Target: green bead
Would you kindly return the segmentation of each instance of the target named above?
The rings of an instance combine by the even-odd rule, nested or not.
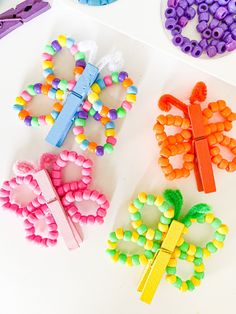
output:
[[[76,61],[79,60],[85,60],[85,53],[78,51],[74,56],[74,57]]]
[[[194,265],[198,266],[201,265],[203,261],[202,258],[194,258],[194,262],[193,260]]]
[[[119,107],[117,110],[117,114],[118,118],[124,118],[126,115],[126,111],[123,107]]]
[[[144,246],[146,242],[146,238],[144,236],[140,235],[137,241],[137,244],[142,247]]]
[[[124,234],[124,241],[128,241],[127,242],[131,240],[132,236],[132,232],[130,231],[125,231]]]
[[[183,242],[181,246],[178,248],[183,252],[187,252],[187,251],[189,248],[189,244],[185,242]]]
[[[80,126],[84,127],[86,124],[86,120],[81,118],[76,118],[75,121],[75,126]]]
[[[156,253],[160,248],[160,244],[157,242],[155,242],[153,243],[152,252]]]
[[[182,284],[182,280],[178,277],[176,277],[176,281],[173,285],[178,288],[180,288]]]
[[[55,55],[56,53],[55,49],[50,45],[46,45],[44,51],[49,54],[51,55]]]
[[[131,258],[134,265],[140,265],[139,256],[140,255],[133,255]]]
[[[32,117],[31,122],[31,126],[35,127],[39,126],[38,118],[36,117]]]
[[[176,267],[171,267],[167,266],[166,269],[166,273],[169,275],[175,275],[176,273]]]
[[[221,234],[216,231],[215,234],[215,239],[221,242],[223,242],[225,240],[226,236],[226,235]]]
[[[188,229],[192,224],[190,220],[186,220],[184,223],[184,224]]]
[[[197,222],[201,224],[205,223],[205,216],[204,215],[202,216],[197,218]]]
[[[144,234],[148,229],[146,225],[144,224],[141,225],[141,226],[137,228],[137,232],[140,234]]]
[[[112,242],[117,242],[118,240],[117,236],[116,238],[116,233],[115,232],[111,232],[109,236],[109,240]]]
[[[222,222],[219,218],[215,218],[211,224],[212,227],[216,229],[218,229],[222,223]]]
[[[215,253],[217,250],[217,249],[213,243],[212,242],[208,242],[210,243],[207,243],[206,247],[211,253]]]
[[[97,112],[96,111],[92,106],[89,111],[89,116],[95,116],[93,115]]]
[[[65,80],[62,79],[58,85],[58,88],[64,91],[66,91],[68,87],[68,82],[69,81]]]
[[[188,255],[186,254],[188,253],[182,252],[181,251],[179,258],[183,260],[186,260]]]
[[[194,284],[189,280],[187,280],[186,283],[188,287],[189,292],[190,291],[193,291],[195,288]]]
[[[33,96],[37,95],[35,91],[34,90],[34,85],[29,85],[27,88],[27,92],[32,96]]]
[[[162,205],[158,206],[158,208],[159,208],[161,212],[163,212],[167,211],[170,207],[169,202],[168,204],[165,200]]]
[[[144,206],[145,205],[138,200],[140,199],[135,199],[133,202],[134,205],[137,209],[141,210]]]
[[[141,219],[141,215],[140,212],[136,212],[136,213],[131,214],[131,220],[133,221],[137,221]]]
[[[106,143],[104,146],[104,151],[109,154],[110,153],[112,153],[114,149],[113,145],[109,143]]]
[[[160,222],[166,225],[169,225],[170,224],[172,219],[166,217],[162,215],[160,218]]]
[[[155,230],[155,238],[154,236],[155,240],[159,241],[160,239],[161,241],[162,236],[162,232],[159,230]]]
[[[147,197],[147,202],[146,200],[147,205],[151,205],[152,206],[154,204],[155,200],[155,196],[152,194],[148,194]]]
[[[200,280],[204,278],[204,272],[198,272],[194,271],[194,275],[196,278]]]
[[[116,254],[116,250],[112,249],[107,249],[106,251],[109,256],[114,256]]]
[[[197,247],[196,250],[195,256],[198,258],[202,258],[203,254],[203,251],[201,247]]]
[[[146,257],[146,258],[150,260],[151,259],[153,259],[154,255],[150,250],[146,250],[145,249],[144,254]]]
[[[113,83],[119,83],[119,78],[118,80],[119,75],[118,72],[113,72],[111,75],[111,76]]]
[[[127,255],[123,253],[121,253],[118,258],[118,261],[122,263],[123,264],[125,264],[127,259]]]

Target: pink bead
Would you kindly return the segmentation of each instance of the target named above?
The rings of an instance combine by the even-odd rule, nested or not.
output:
[[[57,187],[61,185],[61,179],[53,179],[52,181],[54,186]]]
[[[87,168],[83,168],[81,172],[82,175],[85,176],[91,176],[92,172],[92,169],[90,168],[85,169]]]
[[[63,186],[64,192],[66,192],[66,193],[70,191],[70,184],[69,183],[65,183]]]
[[[73,56],[77,51],[78,53],[78,48],[76,44],[74,44],[70,49],[70,50]]]
[[[92,201],[96,201],[98,198],[100,194],[98,191],[94,190],[93,190],[91,194],[90,198]]]
[[[68,192],[65,196],[65,199],[70,203],[74,202],[75,199],[73,193],[72,192]]]
[[[115,145],[117,141],[115,137],[109,136],[108,138],[107,136],[106,142],[109,143],[114,146]]]
[[[75,80],[69,80],[68,83],[68,89],[69,91],[73,90],[74,86],[75,88],[76,82]]]
[[[30,222],[35,223],[33,222],[37,221],[37,219],[35,215],[31,213],[32,214],[27,215],[29,216],[27,217]]]
[[[17,212],[19,210],[19,206],[16,204],[12,204],[11,206],[11,210],[15,212]]]
[[[45,118],[46,117],[42,115],[38,117],[39,124],[43,126],[46,125],[47,125]]]
[[[32,205],[35,207],[37,207],[41,204],[39,203],[37,198],[36,198],[32,200]]]
[[[24,178],[24,177],[17,176],[16,179],[16,181],[19,185],[23,184]]]
[[[26,231],[26,235],[29,236],[34,234],[35,233],[35,229],[36,228],[32,227],[25,230]]]
[[[66,206],[70,205],[70,202],[64,197],[61,202],[62,202],[63,207],[64,206]]]
[[[44,217],[44,213],[39,209],[38,209],[34,211],[35,216],[39,219],[45,218]]]
[[[0,197],[0,204],[1,206],[9,201],[9,197]]]
[[[34,242],[37,244],[41,244],[42,238],[41,236],[37,235],[36,237],[35,235]]]
[[[55,240],[47,239],[47,246],[51,247],[56,245],[57,241],[58,240]]]
[[[91,181],[93,179],[89,176],[83,176],[82,179],[83,182],[88,185]]]
[[[82,155],[78,155],[76,160],[75,163],[76,165],[81,166],[83,165],[85,159]]]
[[[83,107],[83,111],[84,110],[87,112],[91,109],[92,105],[87,99],[83,104],[82,109]]]
[[[15,178],[14,178],[9,181],[10,187],[14,189],[14,187],[15,189],[18,185]]]
[[[108,212],[104,209],[100,207],[99,209],[98,207],[97,214],[97,215],[101,217],[105,217],[107,213]]]
[[[55,223],[55,221],[52,215],[48,215],[50,216],[46,216],[46,221],[48,224]]]
[[[51,60],[53,60],[53,56],[47,53],[43,53],[42,56],[43,60],[53,61]]]
[[[61,173],[62,172],[53,170],[51,173],[52,178],[57,179],[61,178]]]
[[[57,224],[55,223],[50,224],[48,225],[48,229],[51,231],[56,231],[57,229]]]
[[[34,206],[32,203],[32,202],[27,205],[27,209],[30,211],[33,211],[35,207]]]
[[[78,188],[82,190],[86,188],[87,188],[87,184],[85,184],[85,183],[81,181],[80,183],[79,181]]]
[[[49,231],[49,233],[52,239],[57,239],[58,235],[58,231]]]
[[[111,76],[107,76],[109,75],[105,76],[103,80],[104,80],[104,82],[107,87],[112,86],[113,83],[112,80]]]
[[[3,181],[2,188],[5,190],[10,191],[11,190],[10,186],[9,181],[5,181],[4,183]]]
[[[72,216],[77,212],[77,207],[73,205],[74,206],[71,206],[68,210],[69,215]]]
[[[76,223],[80,222],[81,216],[81,214],[77,212],[77,213],[74,214],[72,218],[72,220],[75,224]]]
[[[1,205],[3,209],[10,209],[11,208],[11,204],[8,202],[6,203],[5,203]]]
[[[80,126],[77,126],[73,128],[73,132],[75,136],[76,135],[83,134],[84,132],[84,128]]]
[[[104,204],[106,202],[106,198],[102,193],[97,200],[97,203],[100,205]]]
[[[29,184],[33,179],[34,178],[30,175],[28,175],[24,177],[24,184]]]
[[[39,195],[37,199],[39,204],[45,204],[45,200],[43,196],[41,195]]]
[[[65,150],[61,152],[59,156],[60,156],[60,158],[64,161],[68,161],[68,157],[70,152],[67,150]]]
[[[102,217],[98,216],[96,216],[95,219],[96,222],[100,224],[103,224],[104,223],[104,219]]]
[[[91,159],[86,159],[83,163],[83,167],[86,168],[91,168],[93,165],[93,163]]]
[[[76,191],[75,194],[75,201],[79,202],[83,200],[83,195],[82,191]]]
[[[73,192],[74,191],[78,189],[78,182],[76,181],[71,183],[70,184],[70,188]]]
[[[24,221],[24,225],[26,228],[30,228],[34,225],[27,219],[25,219]]]
[[[90,199],[91,191],[89,190],[84,190],[83,193],[83,199],[85,200],[89,200]]]
[[[132,104],[126,101],[123,101],[121,105],[124,109],[128,110],[128,111],[132,109]]]
[[[32,100],[32,96],[31,95],[30,96],[28,92],[24,90],[21,94],[21,96],[24,100],[28,102]]]
[[[56,162],[53,162],[52,167],[53,170],[57,171],[61,171],[61,167],[56,164]]]
[[[65,167],[67,163],[68,162],[64,161],[59,157],[56,161],[56,164],[61,167]]]
[[[45,247],[49,246],[47,244],[47,240],[49,240],[45,238],[43,239],[42,240],[41,245]]]
[[[35,235],[30,235],[26,237],[29,241],[33,241],[35,237]]]
[[[110,207],[110,204],[107,200],[102,206],[102,208],[107,209]]]
[[[71,162],[75,162],[75,160],[76,160],[78,155],[77,154],[76,152],[72,151],[70,153],[69,151],[68,160]]]
[[[93,215],[89,215],[87,218],[87,223],[94,224],[95,221],[95,217]]]
[[[80,217],[80,221],[82,224],[86,224],[87,222],[87,217],[86,216],[82,216]]]
[[[65,194],[64,190],[62,186],[60,186],[59,188],[58,186],[57,192],[59,196],[63,196]]]

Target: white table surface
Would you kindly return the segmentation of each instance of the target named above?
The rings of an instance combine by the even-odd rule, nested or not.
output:
[[[236,54],[235,52],[228,54],[223,57],[219,57],[211,59],[204,58],[196,59],[183,53],[172,44],[166,34],[163,28],[162,19],[163,5],[164,7],[167,0],[119,0],[113,4],[102,7],[94,7],[78,4],[77,0],[58,0],[66,3],[74,10],[80,11],[107,25],[147,44],[156,49],[157,48],[161,49],[168,54],[180,59],[208,73],[226,81],[230,84],[236,85],[235,66],[236,58]],[[189,25],[186,35],[189,35],[190,26]],[[192,33],[190,38],[194,38]]]
[[[7,314],[129,314],[157,314],[210,314],[233,313],[236,294],[235,281],[236,272],[235,268],[236,258],[235,250],[236,240],[235,187],[236,175],[214,169],[218,192],[208,195],[197,192],[193,175],[187,179],[171,182],[166,181],[156,162],[158,150],[152,128],[159,111],[156,105],[158,99],[163,93],[170,92],[185,101],[194,84],[199,80],[205,80],[209,89],[209,101],[224,98],[233,109],[236,95],[235,88],[170,56],[164,54],[162,50],[156,50],[105,27],[70,7],[58,2],[53,9],[13,32],[0,41],[0,65],[1,73],[0,80],[1,92],[0,139],[2,146],[0,158],[0,172],[1,182],[13,176],[11,169],[16,159],[37,161],[37,157],[44,151],[59,152],[44,141],[48,128],[30,129],[24,126],[11,108],[15,98],[26,85],[42,80],[41,60],[40,56],[44,45],[61,33],[73,36],[76,40],[93,39],[97,41],[99,49],[97,60],[103,55],[116,49],[122,50],[125,61],[125,67],[134,79],[139,89],[139,95],[137,103],[126,119],[118,123],[118,143],[112,155],[101,158],[90,156],[95,161],[93,186],[104,192],[110,199],[111,205],[104,225],[83,227],[84,242],[81,248],[73,252],[67,250],[61,238],[55,248],[43,249],[24,240],[24,232],[21,219],[6,211],[0,210],[0,246],[1,250],[0,267],[0,313]],[[108,233],[118,226],[128,226],[129,222],[127,206],[140,190],[152,193],[161,193],[164,188],[178,188],[182,190],[185,201],[184,211],[199,202],[208,202],[212,207],[216,215],[229,225],[230,232],[224,249],[205,261],[206,267],[206,276],[201,285],[194,293],[182,294],[163,279],[151,305],[144,304],[140,301],[136,288],[143,270],[142,266],[132,268],[113,264],[105,252]],[[196,244],[202,244],[210,239],[209,229],[195,226],[188,238]],[[34,108],[34,112],[50,111],[47,106],[47,97],[34,103],[41,109]],[[71,134],[63,147],[80,151]],[[178,269],[180,275],[189,275],[192,267],[180,262],[182,269]],[[69,65],[56,73],[70,76],[71,59],[66,59]],[[101,136],[92,129],[89,133],[96,140]],[[117,17],[119,9],[119,0],[117,4]],[[236,137],[235,128],[231,135]],[[63,61],[60,57],[58,68]],[[115,5],[111,5],[111,10],[115,10]],[[149,19],[144,19],[149,24]]]

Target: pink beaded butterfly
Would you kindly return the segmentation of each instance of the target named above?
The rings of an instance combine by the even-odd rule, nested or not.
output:
[[[23,218],[26,234],[26,238],[32,242],[47,247],[56,245],[59,234],[61,234],[68,248],[71,249],[77,248],[82,241],[80,234],[79,224],[95,223],[102,224],[106,215],[109,203],[105,195],[96,190],[92,190],[88,187],[92,180],[92,161],[72,151],[63,150],[58,156],[52,154],[46,153],[41,156],[39,162],[39,168],[28,162],[17,162],[14,167],[16,177],[4,182],[0,191],[0,201],[3,208],[11,211]],[[74,181],[65,183],[62,177],[62,170],[71,162],[81,168],[81,177]],[[21,185],[27,186],[34,194],[34,198],[25,205],[15,199],[14,194]],[[90,214],[86,215],[82,213],[83,206],[82,201],[91,201],[96,203],[97,208],[95,216]]]

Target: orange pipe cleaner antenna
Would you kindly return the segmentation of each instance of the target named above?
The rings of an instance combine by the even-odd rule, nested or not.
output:
[[[193,89],[192,93],[190,97],[190,103],[192,104],[196,102],[196,101],[201,102],[205,101],[207,96],[207,87],[205,83],[203,82],[198,82]]]
[[[161,97],[159,100],[158,105],[161,110],[166,112],[170,111],[171,107],[173,106],[179,109],[187,115],[188,115],[188,110],[187,105],[182,102],[173,96],[169,94],[166,94],[162,96]]]

